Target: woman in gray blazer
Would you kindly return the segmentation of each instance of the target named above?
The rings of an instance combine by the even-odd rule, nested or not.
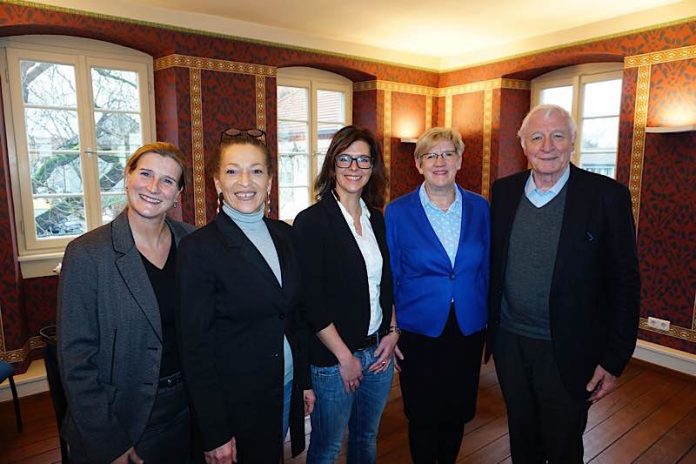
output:
[[[158,142],[140,147],[130,158],[125,168],[127,208],[112,221],[72,241],[66,249],[61,272],[58,299],[58,351],[60,372],[69,408],[60,432],[69,444],[71,461],[79,463],[189,462],[190,425],[189,410],[181,375],[174,320],[176,243],[194,227],[167,218],[167,212],[176,207],[184,184],[183,156],[177,147],[168,143]]]

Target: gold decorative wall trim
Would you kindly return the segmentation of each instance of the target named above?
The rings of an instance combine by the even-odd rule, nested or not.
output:
[[[452,108],[453,106],[452,101],[452,97],[453,96],[449,95],[445,97],[445,105],[444,126],[447,127],[451,127],[452,125]]]
[[[353,91],[356,92],[374,90],[378,90],[410,94],[432,96],[437,96],[438,90],[437,88],[412,84],[407,84],[389,81],[379,80],[369,81],[357,82],[353,84]]]
[[[429,129],[433,126],[432,117],[433,101],[433,97],[431,96],[426,96],[425,107],[425,130]]]
[[[255,81],[256,79],[256,127],[267,133],[266,120],[266,104],[265,100],[266,86],[266,77],[257,75]]]
[[[154,70],[157,71],[174,67],[180,67],[203,70],[234,73],[239,74],[256,75],[272,77],[276,77],[276,67],[256,64],[231,61],[176,54],[172,54],[164,57],[158,58],[154,60]]]
[[[444,97],[462,94],[502,88],[506,89],[531,90],[531,85],[530,81],[501,78],[488,80],[441,88],[407,84],[389,81],[377,80],[360,82],[354,83],[353,88],[354,92],[373,90],[377,90],[388,91],[433,97]]]
[[[493,115],[493,89],[485,89],[484,94],[483,121],[483,128],[482,139],[483,143],[482,148],[482,164],[481,187],[481,195],[489,199],[491,160],[492,119]]]
[[[26,341],[23,347],[15,350],[7,351],[0,351],[0,359],[10,363],[23,362],[31,351],[35,349],[39,349],[45,347],[45,343],[40,336],[33,336]]]
[[[624,68],[632,68],[655,64],[659,64],[688,59],[692,59],[696,58],[696,45],[662,51],[630,56],[626,57],[624,63]]]
[[[201,68],[189,68],[190,88],[191,135],[192,149],[193,175],[194,210],[195,214],[195,226],[200,227],[207,223],[206,212],[205,189],[205,175],[204,144],[202,106]]]
[[[648,326],[647,318],[640,317],[639,327],[640,329],[676,338],[694,343],[696,342],[696,330],[685,328],[671,324],[669,331],[665,331],[654,329]]]
[[[387,174],[389,174],[391,170],[391,149],[392,127],[392,98],[391,91],[384,91],[384,100],[383,143],[383,153],[384,163],[387,170]],[[388,199],[390,194],[390,188],[388,184],[386,194]]]
[[[644,160],[645,140],[645,130],[647,123],[650,83],[651,65],[648,65],[639,67],[636,88],[636,96],[634,116],[634,124],[631,157],[629,185],[632,201],[632,208],[637,229],[639,225],[639,216],[642,176]]]

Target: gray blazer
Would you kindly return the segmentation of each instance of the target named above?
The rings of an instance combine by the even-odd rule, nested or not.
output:
[[[68,411],[62,425],[61,434],[71,446],[71,452],[88,462],[109,463],[136,443],[145,429],[156,396],[162,350],[162,330],[157,300],[131,233],[127,214],[125,210],[110,223],[102,226],[72,241],[66,249],[61,270],[58,297],[58,358],[61,377],[68,404]],[[176,243],[195,228],[190,225],[167,219]]]

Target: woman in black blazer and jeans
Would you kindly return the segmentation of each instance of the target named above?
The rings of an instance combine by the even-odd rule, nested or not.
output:
[[[338,131],[333,138],[316,184],[318,202],[298,215],[294,223],[295,241],[304,282],[304,304],[305,316],[316,335],[310,342],[310,361],[313,387],[316,397],[307,463],[334,463],[339,453],[345,428],[349,427],[348,463],[370,464],[376,460],[376,438],[380,420],[391,387],[394,365],[392,358],[399,337],[393,310],[392,279],[385,236],[384,218],[379,208],[383,206],[386,187],[386,170],[377,142],[369,131],[349,125]]]

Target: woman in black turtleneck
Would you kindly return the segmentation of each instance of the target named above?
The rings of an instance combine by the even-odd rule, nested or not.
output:
[[[294,456],[304,449],[304,415],[310,412],[314,401],[307,367],[306,342],[307,335],[296,311],[300,289],[299,274],[290,239],[290,225],[264,217],[265,207],[271,188],[271,155],[264,141],[265,133],[256,129],[246,130],[228,129],[222,133],[220,145],[211,165],[215,184],[221,203],[220,212],[215,220],[181,242],[178,263],[180,298],[179,325],[182,362],[196,421],[202,436],[207,463],[270,463],[280,461],[284,436],[290,427]]]

